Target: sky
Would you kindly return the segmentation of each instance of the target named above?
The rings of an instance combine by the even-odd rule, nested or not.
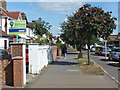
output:
[[[42,18],[42,20],[51,23],[49,24],[53,26],[50,31],[50,32],[54,34],[52,35],[58,36],[61,32],[60,24],[65,20],[68,18],[66,17],[73,14],[71,13],[73,13],[85,3],[87,3],[92,4],[90,5],[100,7],[106,11],[104,12],[108,11],[112,11],[112,16],[114,16],[118,18],[118,3],[116,2],[84,2],[84,3],[80,2],[7,2],[7,10],[10,11],[16,11],[25,12],[26,15],[29,22],[31,22],[33,20],[37,20],[38,18]],[[116,30],[114,30],[113,35],[118,34],[118,26]],[[115,23],[118,24],[118,21]]]

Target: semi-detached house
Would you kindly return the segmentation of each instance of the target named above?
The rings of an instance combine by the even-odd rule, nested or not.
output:
[[[23,42],[30,41],[30,39],[34,37],[34,34],[33,34],[31,29],[29,25],[31,24],[29,23],[25,14],[26,13],[21,13],[20,11],[12,12],[7,11],[6,8],[6,2],[7,1],[3,0],[1,1],[0,2],[0,17],[1,15],[0,20],[0,28],[1,32],[0,33],[2,33],[0,36],[0,48],[8,49],[9,47],[9,43],[17,41],[16,40],[16,35],[10,34],[9,33],[9,22],[12,20],[26,20],[27,29],[26,30],[26,34],[19,34],[19,42]]]

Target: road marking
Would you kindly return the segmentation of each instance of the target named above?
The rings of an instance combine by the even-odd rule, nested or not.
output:
[[[119,84],[120,84],[120,82],[119,81],[115,79],[116,78],[112,76],[100,65],[99,65],[103,71],[104,71],[106,75],[113,79],[113,80]],[[90,58],[90,60],[91,60],[96,63],[95,61]]]
[[[104,71],[106,75],[112,79],[118,84],[120,84],[120,82],[119,81],[115,79],[116,78],[112,76],[100,65],[99,65],[103,71]],[[91,60],[96,63],[95,61],[90,58],[90,60]],[[84,56],[87,57],[87,55]],[[97,64],[98,64],[98,63],[97,62]]]

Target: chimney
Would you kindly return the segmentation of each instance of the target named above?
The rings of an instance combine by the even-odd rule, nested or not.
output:
[[[1,0],[1,6],[5,11],[6,9],[6,0]]]

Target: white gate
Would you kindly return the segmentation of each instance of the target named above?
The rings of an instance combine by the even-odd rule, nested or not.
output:
[[[47,45],[32,44],[29,44],[29,73],[36,74],[41,72],[39,71],[41,71],[43,67],[47,67],[48,63],[51,63],[53,61],[52,56],[52,47]]]

